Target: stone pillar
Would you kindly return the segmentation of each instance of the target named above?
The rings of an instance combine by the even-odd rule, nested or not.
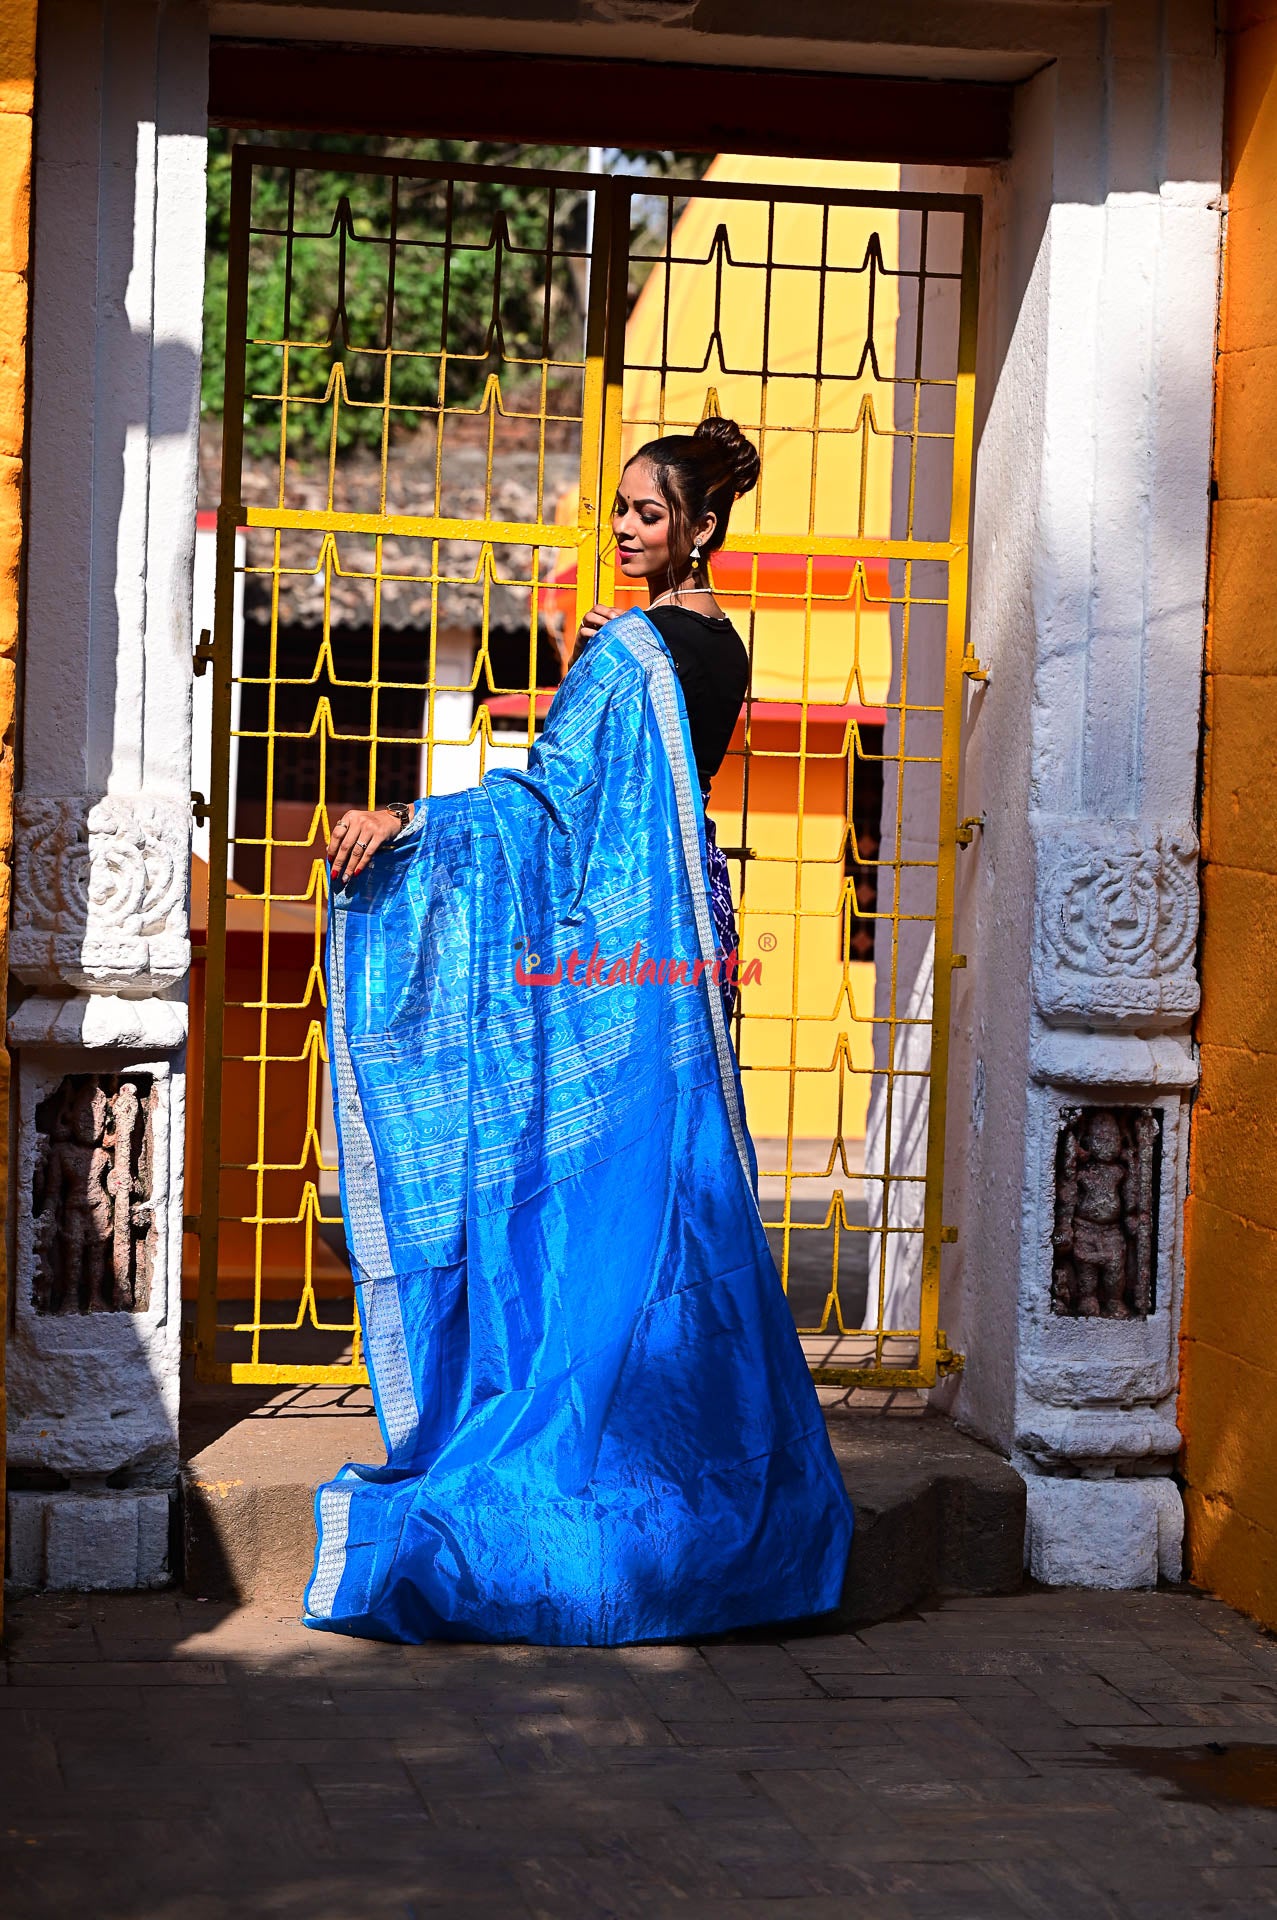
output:
[[[7,212],[0,233],[0,444],[0,969],[7,967],[7,942],[11,895],[11,861],[13,826],[13,763],[16,729],[16,661],[20,620],[23,529],[23,469],[26,395],[24,378],[28,328],[30,187],[36,39],[36,0],[24,0],[8,9],[0,51],[0,200]],[[0,1039],[0,1223],[7,1231],[0,1251],[0,1477],[4,1472],[6,1410],[2,1348],[8,1323],[9,1128],[10,1056]]]
[[[1171,1474],[1179,1446],[1175,1411],[1188,1105],[1195,1081],[1196,787],[1210,461],[1212,370],[1219,237],[1220,75],[1210,10],[1184,6],[1154,21],[1136,6],[1108,14],[1112,41],[1062,62],[1021,91],[1014,162],[989,199],[971,636],[992,677],[972,698],[962,812],[984,815],[984,830],[961,859],[958,944],[972,959],[956,983],[949,1173],[961,1240],[946,1269],[944,1313],[968,1370],[938,1396],[964,1423],[1002,1445],[1028,1479],[1029,1567],[1044,1581],[1133,1587],[1179,1572],[1183,1511]]]
[[[18,1062],[14,1316],[9,1348],[10,1570],[18,1581],[69,1587],[134,1587],[168,1579],[169,1508],[176,1482],[190,822],[191,609],[203,283],[207,25],[194,0],[44,0],[40,12],[32,352],[26,654],[11,967],[27,996],[11,995],[9,1038]]]

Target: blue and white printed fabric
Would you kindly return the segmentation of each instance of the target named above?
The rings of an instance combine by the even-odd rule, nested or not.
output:
[[[839,1603],[853,1518],[757,1208],[757,1170],[721,996],[706,970],[715,957],[703,821],[679,682],[661,638],[644,615],[627,612],[604,626],[564,680],[525,772],[493,770],[477,788],[418,803],[412,822],[332,904],[329,1021],[347,1235],[387,1465],[347,1467],[317,1495],[318,1549],[304,1614],[311,1627],[388,1639],[604,1644],[683,1637],[823,1613]]]

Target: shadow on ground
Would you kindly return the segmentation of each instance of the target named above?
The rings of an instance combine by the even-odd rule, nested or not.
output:
[[[1277,1646],[1219,1604],[1180,1590],[1149,1594],[1042,1593],[950,1603],[854,1633],[627,1650],[388,1646],[307,1632],[280,1609],[204,1605],[181,1595],[17,1598],[11,1608],[3,1689],[4,1915],[17,1920],[422,1920],[428,1915],[529,1920],[996,1920],[1012,1916],[1243,1916],[1277,1906],[1277,1821],[1267,1805],[1180,1796],[1178,1768],[1203,1748],[1248,1749],[1247,1769],[1277,1755]]]

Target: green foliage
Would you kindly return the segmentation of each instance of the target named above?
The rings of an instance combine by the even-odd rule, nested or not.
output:
[[[284,338],[288,342],[288,450],[303,463],[326,462],[334,427],[338,449],[381,445],[388,345],[394,345],[390,379],[392,433],[415,430],[443,395],[450,406],[476,404],[492,372],[501,372],[505,397],[539,376],[512,361],[581,357],[585,192],[494,180],[443,182],[404,179],[340,168],[351,146],[335,137],[313,136],[304,141],[325,171],[264,165],[254,171],[244,446],[250,460],[279,457]],[[202,412],[218,418],[222,411],[231,179],[230,138],[217,130],[210,136]],[[504,148],[476,142],[363,140],[358,150],[395,158],[581,171],[581,149]],[[340,363],[350,403],[333,407],[330,386],[334,365]],[[297,136],[236,134],[235,142],[298,146]]]

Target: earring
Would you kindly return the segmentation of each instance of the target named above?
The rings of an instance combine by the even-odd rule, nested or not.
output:
[[[693,568],[699,566],[701,559],[701,554],[698,542],[692,546],[690,557]]]

